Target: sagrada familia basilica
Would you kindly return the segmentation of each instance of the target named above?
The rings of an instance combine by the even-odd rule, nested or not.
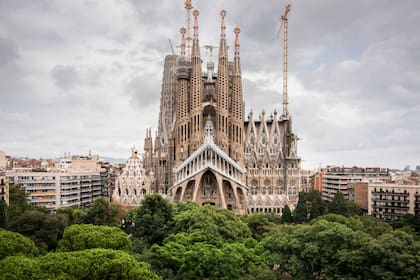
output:
[[[300,159],[297,154],[297,144],[298,138],[292,131],[291,117],[287,110],[281,113],[274,112],[268,116],[264,111],[256,116],[251,111],[245,118],[240,57],[239,28],[232,29],[235,35],[233,60],[228,59],[228,43],[226,39],[225,11],[221,11],[220,40],[218,51],[217,72],[213,61],[209,61],[204,68],[200,52],[199,29],[199,13],[196,9],[193,13],[193,33],[191,38],[188,29],[182,27],[181,55],[172,54],[165,57],[158,128],[154,138],[149,128],[144,142],[143,162],[133,153],[122,175],[126,179],[119,179],[114,195],[114,200],[137,206],[145,193],[157,192],[166,196],[169,201],[176,202],[191,200],[201,205],[209,204],[228,209],[240,214],[260,212],[267,213],[281,213],[281,209],[287,204],[292,208],[296,204],[301,182]],[[130,170],[138,170],[134,172],[143,178],[137,181],[130,178]],[[191,8],[191,1],[186,1],[187,13]],[[268,99],[267,103],[277,102]],[[140,188],[135,184],[143,184]],[[191,40],[193,46],[188,46]]]

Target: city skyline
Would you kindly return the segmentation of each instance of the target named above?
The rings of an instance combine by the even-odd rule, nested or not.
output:
[[[0,149],[13,156],[56,157],[66,152],[87,154],[89,150],[104,156],[128,158],[133,143],[141,150],[147,127],[157,127],[164,56],[171,53],[168,37],[179,54],[180,27],[185,26],[183,1],[164,1],[159,6],[147,1],[110,1],[74,1],[70,2],[38,1],[31,3],[11,1],[0,2],[0,80],[2,84],[0,111],[0,125],[6,132],[0,138]],[[418,143],[420,129],[416,122],[420,117],[420,97],[417,92],[420,87],[419,49],[420,39],[415,36],[420,20],[417,16],[420,5],[413,0],[400,4],[390,1],[371,1],[367,3],[349,3],[345,1],[322,1],[306,4],[291,1],[292,9],[289,20],[289,103],[295,131],[302,139],[298,146],[304,169],[330,164],[402,168],[408,164],[413,167],[419,164],[420,150]],[[233,42],[233,30],[237,25],[240,29],[241,57],[246,118],[251,108],[256,116],[263,108],[267,114],[281,110],[282,42],[275,37],[285,1],[266,1],[264,5],[250,1],[211,1],[195,0],[192,5],[200,11],[199,24],[200,45],[218,44],[219,10],[226,9],[227,39],[231,47]],[[233,58],[233,47],[229,51],[229,59]],[[202,57],[208,58],[206,51],[202,49]],[[243,16],[251,11],[253,16]]]

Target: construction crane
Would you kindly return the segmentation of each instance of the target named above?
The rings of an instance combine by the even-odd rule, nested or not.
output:
[[[173,46],[171,39],[168,38],[168,39],[172,53],[173,54],[175,54]]]
[[[288,57],[288,15],[291,9],[291,5],[287,4],[284,9],[284,13],[281,17],[281,21],[279,29],[277,34],[277,38],[279,38],[282,30],[284,34],[283,56],[283,113],[282,115],[284,123],[283,141],[282,150],[283,155],[284,179],[284,188],[286,191],[286,196],[288,200],[288,170],[289,148],[289,139],[290,135],[289,130],[289,114],[287,106],[288,104],[287,81]]]
[[[209,61],[212,62],[213,62],[213,51],[216,47],[217,48],[219,47],[215,45],[204,45],[203,47],[208,50],[209,54]]]
[[[283,31],[284,36],[283,37],[283,44],[284,42],[283,49],[283,114],[286,118],[287,117],[289,112],[287,107],[288,105],[287,79],[288,77],[288,15],[291,9],[291,5],[287,4],[284,9],[284,13],[281,17],[281,21],[279,29],[277,34],[277,38],[279,38],[282,31]]]

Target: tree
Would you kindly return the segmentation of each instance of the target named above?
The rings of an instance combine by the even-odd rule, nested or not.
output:
[[[402,228],[400,229],[408,228],[409,231],[413,231],[414,232],[418,235],[420,235],[420,215],[406,214],[407,215],[402,216],[402,218],[394,222],[392,225],[395,228]]]
[[[34,242],[29,239],[18,233],[13,232],[1,229],[0,230],[0,260],[8,256],[22,255],[23,256],[30,256],[30,257],[38,255],[38,250],[35,245]]]
[[[308,211],[309,209],[309,220],[315,219],[316,218],[324,214],[326,210],[326,206],[323,200],[320,192],[316,190],[311,190],[310,192],[309,190],[307,197],[307,201],[309,204]]]
[[[326,210],[326,206],[323,200],[319,191],[315,190],[312,190],[308,192],[299,192],[299,198],[298,203],[294,212],[293,218],[296,223],[303,223],[309,221],[318,217],[324,214]]]
[[[8,211],[8,206],[6,202],[4,200],[0,199],[0,228],[2,228],[6,229],[8,226],[8,220],[9,216]]]
[[[110,203],[107,198],[100,198],[95,200],[93,204],[88,209],[84,218],[84,223],[89,224],[101,225],[116,226],[120,226],[119,211],[118,207],[114,204]]]
[[[96,248],[101,248],[119,250],[125,251],[131,254],[132,246],[131,241],[128,236],[119,227],[99,226],[88,224],[81,225],[73,225],[65,229],[62,239],[58,243],[57,251],[75,251]]]
[[[26,210],[30,209],[31,207],[27,202],[25,189],[20,187],[19,185],[10,184],[9,189],[9,207],[8,209],[9,221],[12,221]]]
[[[293,218],[294,216],[294,221],[299,224],[299,223],[303,223],[307,221],[308,221],[309,215],[307,204],[307,193],[305,192],[301,192],[300,191],[297,205],[294,211]]]
[[[175,227],[175,232],[185,232],[190,233],[198,230],[201,231],[205,238],[214,244],[233,241],[241,241],[251,236],[251,232],[246,223],[245,223],[231,211],[219,208],[210,205],[206,205],[190,210],[192,211],[185,211],[174,217]]]
[[[121,228],[124,232],[128,234],[132,234],[133,232],[136,218],[138,209],[133,209],[129,211],[124,215],[124,216],[121,223]]]
[[[170,235],[165,239],[163,245],[153,245],[150,250],[150,262],[154,270],[158,272],[164,279],[201,279],[205,278],[216,279],[236,279],[250,273],[258,268],[264,269],[268,269],[265,263],[267,259],[267,252],[261,244],[253,239],[247,239],[245,243],[235,242],[226,242],[216,245],[206,241],[206,236],[199,230],[189,233],[184,232]]]
[[[182,201],[184,202],[174,203],[172,205],[172,212],[173,216],[175,216],[183,212],[190,211],[196,208],[197,208],[201,207],[195,202],[189,201]]]
[[[166,236],[170,233],[172,226],[172,207],[160,194],[152,194],[150,195],[146,195],[142,202],[142,205],[138,209],[137,214],[134,220],[134,229],[132,232],[133,236],[144,241],[147,246],[150,246],[154,244],[160,244]]]
[[[107,249],[91,249],[82,251],[68,252],[58,252],[50,253],[44,256],[32,259],[21,257],[8,257],[0,262],[0,271],[2,271],[0,279],[83,279],[116,279],[155,280],[160,279],[150,268],[146,263],[138,262],[129,254],[125,252]]]
[[[363,224],[363,231],[367,233],[373,237],[373,238],[377,238],[383,234],[388,233],[392,231],[392,227],[388,224],[384,222],[379,221],[373,217],[369,216],[358,216],[358,218]]]
[[[272,252],[273,263],[280,266],[280,273],[287,272],[291,274],[294,279],[314,279],[345,278],[349,275],[353,275],[358,273],[364,264],[364,255],[361,250],[372,240],[370,236],[360,231],[355,231],[343,224],[328,221],[320,219],[310,224],[306,224],[294,226],[284,225],[273,231],[264,239],[265,246]]]
[[[67,217],[62,214],[49,214],[45,208],[35,208],[32,210],[27,210],[10,223],[10,229],[16,232],[18,232],[28,237],[34,241],[37,246],[47,250],[53,250],[56,248],[58,240],[61,238],[64,231],[68,224]]]
[[[379,236],[377,240],[370,242],[363,248],[362,253],[366,256],[364,264],[366,277],[363,279],[418,279],[418,273],[420,270],[420,243],[415,241],[412,235],[400,230],[397,230],[386,233]]]
[[[358,216],[354,217],[346,217],[342,215],[338,214],[327,214],[314,219],[309,223],[314,224],[322,220],[334,223],[337,223],[345,225],[353,230],[358,231],[364,231],[364,225],[361,221]]]
[[[341,192],[337,192],[334,197],[332,201],[328,204],[328,212],[331,213],[335,214],[339,214],[350,217],[348,216],[358,215],[360,212],[360,207],[352,201],[346,200]]]
[[[282,210],[282,215],[281,219],[282,223],[292,223],[293,221],[293,219],[291,211],[288,205],[286,204],[284,208]]]
[[[267,217],[268,216],[261,213],[256,213],[258,214],[247,215],[249,216],[244,216],[243,220],[246,222],[250,230],[251,230],[252,236],[254,238],[257,240],[261,240],[263,237],[264,233],[268,232],[274,225],[274,224],[269,221]]]

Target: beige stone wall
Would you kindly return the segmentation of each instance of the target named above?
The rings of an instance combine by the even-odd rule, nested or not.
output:
[[[0,151],[0,169],[6,169],[6,162],[5,153],[2,151]]]

